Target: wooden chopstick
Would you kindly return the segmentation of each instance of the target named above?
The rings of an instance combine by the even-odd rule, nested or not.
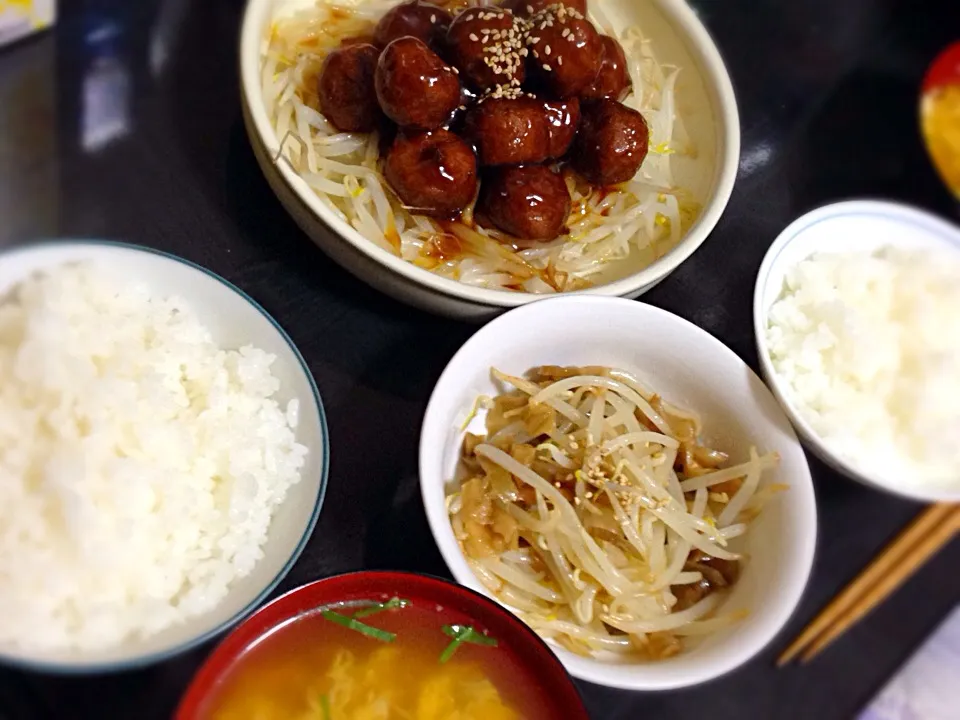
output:
[[[960,529],[960,505],[942,503],[931,506],[921,514],[887,546],[873,562],[828,605],[778,659],[777,665],[781,667],[802,652],[801,662],[807,662],[867,613],[915,572],[928,558],[949,541]]]
[[[954,508],[950,514],[904,556],[902,563],[893,572],[880,578],[876,584],[869,587],[865,595],[861,597],[856,606],[839,617],[828,630],[818,637],[801,656],[801,662],[806,663],[836,639],[849,627],[863,617],[904,582],[935,553],[954,537],[960,528],[960,508]]]

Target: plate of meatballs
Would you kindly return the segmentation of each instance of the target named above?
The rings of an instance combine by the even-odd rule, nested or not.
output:
[[[656,42],[633,24],[618,29],[585,0],[451,0],[317,0],[276,0],[263,29],[258,70],[265,112],[278,141],[272,161],[297,175],[328,211],[378,249],[433,275],[482,290],[521,295],[586,290],[651,265],[671,252],[703,214],[705,177],[712,182],[715,136],[699,137],[687,129],[684,96],[684,67],[658,59]]]

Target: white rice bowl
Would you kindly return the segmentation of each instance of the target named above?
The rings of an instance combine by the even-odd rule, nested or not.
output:
[[[325,428],[313,385],[295,349],[264,313],[217,278],[176,260],[121,246],[47,245],[5,254],[0,268],[0,462],[0,657],[59,671],[98,662],[101,670],[157,659],[203,640],[253,608],[289,568],[313,527],[326,480]],[[230,342],[243,333],[259,344]],[[165,290],[182,287],[191,301]],[[102,262],[101,254],[121,262]]]
[[[893,485],[943,491],[960,489],[960,285],[960,258],[954,253],[883,247],[872,252],[814,254],[786,272],[783,290],[768,312],[766,338],[771,364],[784,384],[790,400],[827,446],[858,470]]]

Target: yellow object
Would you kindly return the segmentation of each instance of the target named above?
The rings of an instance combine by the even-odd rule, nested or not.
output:
[[[327,667],[293,664],[258,669],[256,680],[239,685],[225,697],[213,715],[214,720],[375,720],[520,720],[520,715],[504,703],[496,688],[479,667],[468,663],[440,665],[435,657],[390,645],[378,648],[363,656],[358,651],[342,648],[334,651]]]
[[[56,5],[55,0],[0,0],[0,46],[17,40],[33,32],[44,29],[52,25],[55,19],[56,11]]]
[[[956,197],[960,198],[960,85],[948,85],[927,92],[923,97],[921,109],[923,131],[931,157],[937,169],[947,186]]]
[[[434,673],[423,685],[419,695],[415,717],[419,720],[519,720],[519,715],[503,704],[494,685],[475,668],[450,668],[442,669]]]

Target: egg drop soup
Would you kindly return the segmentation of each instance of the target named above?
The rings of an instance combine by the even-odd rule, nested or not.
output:
[[[467,616],[426,601],[400,601],[383,598],[388,607],[371,602],[338,605],[304,614],[278,626],[249,647],[215,687],[199,716],[211,720],[462,720],[544,720],[563,716],[536,676],[525,669],[505,644],[488,634]]]

